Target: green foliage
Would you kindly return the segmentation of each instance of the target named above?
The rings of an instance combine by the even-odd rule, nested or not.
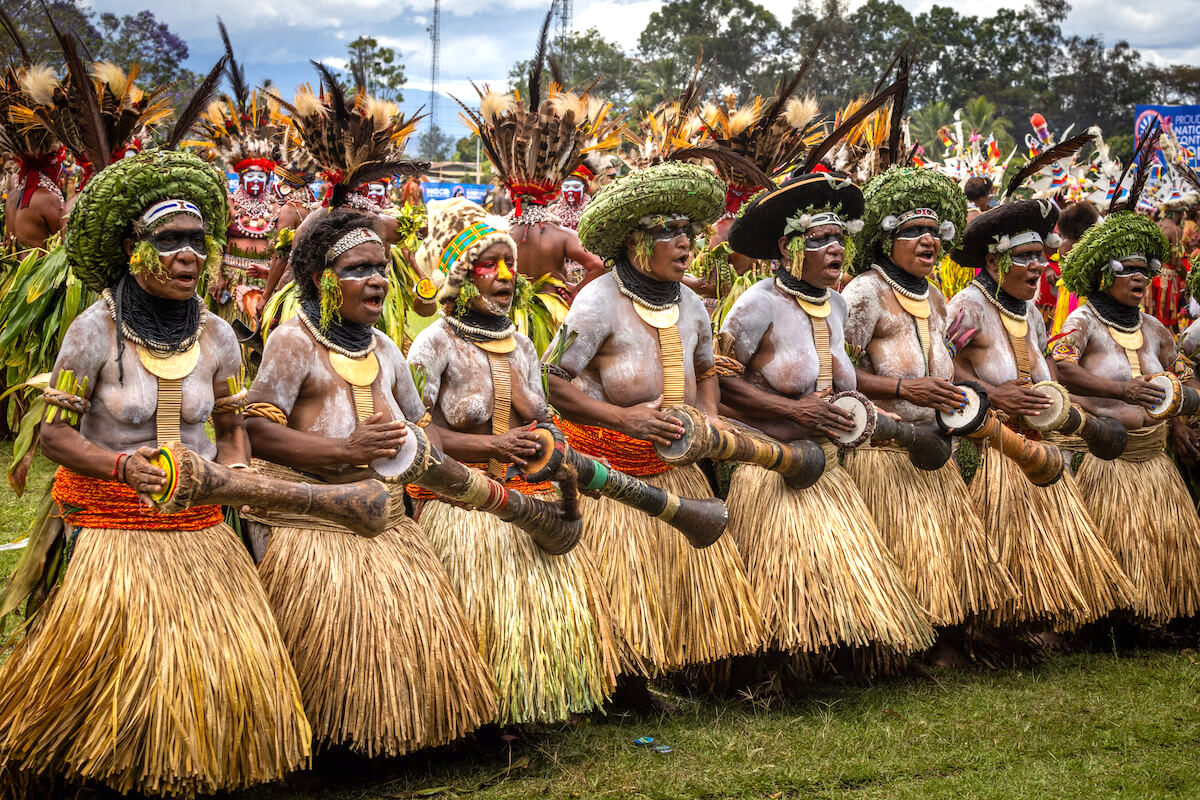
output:
[[[433,162],[449,160],[454,140],[439,127],[435,126],[425,128],[418,140],[418,154],[420,158]]]
[[[568,89],[581,83],[588,84],[598,79],[594,91],[599,96],[614,103],[618,109],[626,109],[632,103],[634,80],[641,67],[615,43],[604,39],[594,26],[586,31],[571,31],[564,37],[558,37],[551,44]],[[526,97],[530,60],[517,61],[510,69],[508,76],[509,87]],[[543,72],[543,86],[549,86],[552,76],[548,66]]]
[[[379,44],[378,39],[362,35],[347,45],[348,67],[352,80],[351,84],[357,84],[360,80],[367,92],[375,97],[399,103],[404,99],[401,89],[407,81],[404,64],[400,59],[399,51]]]

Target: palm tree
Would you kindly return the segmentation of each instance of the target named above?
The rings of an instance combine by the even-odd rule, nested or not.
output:
[[[914,142],[918,142],[924,149],[927,157],[931,160],[940,161],[944,156],[944,149],[938,132],[943,127],[953,125],[953,114],[948,103],[944,101],[937,101],[914,111],[910,119],[910,134]]]
[[[978,132],[984,140],[993,135],[1004,156],[1014,143],[1011,133],[1012,122],[1006,118],[996,115],[997,109],[995,104],[983,96],[977,96],[967,101],[963,110],[964,134],[968,131]]]

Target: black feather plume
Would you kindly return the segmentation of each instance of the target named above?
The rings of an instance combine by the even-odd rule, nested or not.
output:
[[[1148,177],[1148,167],[1150,155],[1154,151],[1162,132],[1161,121],[1156,117],[1138,139],[1130,162],[1124,169],[1115,185],[1109,208],[1109,214],[1119,210],[1134,210]],[[1118,201],[1124,179],[1136,162],[1137,172],[1127,196],[1123,200]]]
[[[542,72],[546,62],[548,46],[548,34],[556,3],[552,1],[551,6],[545,18],[541,28],[538,42],[534,57],[531,62],[528,80],[528,90],[527,107],[536,111],[541,101],[541,92]]]
[[[1171,165],[1191,187],[1200,194],[1200,177],[1187,161],[1182,161]]]
[[[1026,180],[1052,164],[1075,153],[1095,139],[1094,134],[1085,132],[1051,148],[1036,158],[1028,162],[1007,184],[1000,197],[1001,203],[1006,198],[1011,196]]]
[[[887,165],[898,163],[900,155],[900,142],[902,130],[902,123],[909,89],[910,69],[910,60],[902,48],[898,64],[897,83],[903,84],[893,100],[889,124],[888,157]]]
[[[15,44],[20,52],[23,64],[28,65],[32,63],[31,57],[18,30],[9,16],[1,7],[0,10],[0,25]]]
[[[97,171],[108,165],[111,152],[101,110],[89,72],[79,54],[76,35],[72,33],[64,34],[59,29],[43,0],[42,6],[55,36],[59,42],[63,52],[68,72],[66,86],[67,97],[82,104],[82,109],[72,109],[76,114],[76,123],[79,137],[92,152],[96,160],[93,165]]]
[[[724,146],[710,145],[699,145],[675,150],[664,159],[670,161],[684,161],[696,159],[705,159],[728,165],[742,173],[752,180],[753,185],[760,186],[771,186],[772,182],[770,177],[752,161],[744,156]]]
[[[250,92],[245,80],[243,67],[235,60],[232,44],[226,28],[222,20],[218,17],[218,27],[224,44],[226,57],[226,71],[236,104],[236,108],[239,114],[246,114]]]
[[[316,61],[310,61],[320,73],[324,89],[329,94],[329,102],[339,119],[345,118],[349,111],[343,90],[340,84],[330,68],[323,64]]]
[[[566,90],[566,80],[562,71],[560,61],[554,54],[549,54],[548,59],[549,67],[552,81],[562,88]]]
[[[897,95],[906,84],[906,82],[897,81],[871,98],[859,109],[840,124],[820,143],[810,150],[803,169],[803,173],[810,173],[844,136],[869,115],[873,113],[889,99]]]
[[[222,73],[226,65],[227,56],[223,56],[214,66],[192,95],[188,102],[178,115],[167,138],[165,147],[174,150],[189,132],[202,111],[207,107],[220,81]]]

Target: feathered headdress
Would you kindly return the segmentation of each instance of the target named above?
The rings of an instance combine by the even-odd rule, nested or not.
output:
[[[591,96],[587,90],[577,94],[566,90],[554,79],[543,97],[542,72],[547,60],[547,39],[553,8],[543,23],[537,49],[529,70],[527,98],[495,91],[486,85],[481,89],[473,84],[481,105],[476,112],[454,97],[463,110],[465,123],[478,136],[490,162],[509,192],[514,204],[514,216],[519,220],[526,204],[545,206],[556,198],[563,181],[579,166],[585,153],[614,149],[619,143],[620,121],[610,118],[611,105]]]
[[[19,121],[14,114],[18,109],[26,109],[46,99],[57,85],[57,79],[49,68],[42,66],[27,66],[17,70],[7,66],[0,76],[0,151],[17,161],[20,168],[18,183],[21,193],[20,208],[26,208],[39,185],[40,176],[44,175],[57,183],[65,151],[51,131],[42,126]]]
[[[763,175],[774,178],[797,164],[807,149],[820,139],[820,128],[817,122],[819,107],[814,99],[795,97],[795,90],[811,65],[821,42],[818,38],[803,65],[794,74],[781,77],[774,96],[765,100],[759,97],[739,107],[731,94],[722,105],[706,105],[700,112],[708,139],[742,156],[758,169],[758,174],[751,174],[729,161],[714,161],[715,167],[727,186],[727,212],[735,213],[747,197],[770,183],[761,181]]]
[[[322,203],[335,208],[345,205],[350,194],[366,183],[398,175],[415,175],[427,169],[430,163],[403,159],[403,148],[423,115],[405,117],[394,103],[373,98],[358,90],[349,101],[333,73],[322,64],[312,62],[320,74],[323,85],[322,95],[315,95],[309,87],[301,87],[291,102],[278,101],[285,110],[293,143],[307,151],[320,170],[320,176],[327,184]]]
[[[697,59],[688,84],[678,96],[661,101],[657,106],[644,114],[640,123],[640,133],[626,127],[624,134],[631,148],[620,155],[626,164],[636,171],[673,159],[675,152],[696,148],[704,137],[705,123],[697,108],[697,104],[701,91],[700,74],[702,53]]]
[[[857,183],[864,183],[893,165],[906,165],[909,155],[903,114],[909,86],[909,60],[905,52],[907,45],[899,51],[870,98],[858,98],[852,101],[836,116],[836,126],[823,141],[809,150],[803,172],[814,172],[827,158],[834,170],[849,175]],[[893,68],[897,69],[896,79],[885,88],[881,88]]]
[[[211,103],[200,116],[199,123],[201,138],[193,144],[202,148],[206,157],[218,161],[226,169],[240,174],[251,167],[257,167],[269,173],[275,169],[278,158],[280,131],[271,113],[272,101],[266,92],[251,91],[246,83],[243,69],[236,59],[228,33],[222,21],[218,18],[218,26],[225,48],[225,76],[232,92]]]
[[[50,81],[46,76],[26,83],[40,86],[28,94],[32,104],[13,108],[10,115],[17,122],[31,128],[40,126],[55,136],[72,154],[83,169],[83,183],[94,173],[121,157],[129,150],[140,151],[148,131],[166,122],[172,115],[167,85],[144,90],[134,84],[140,68],[135,64],[127,71],[109,62],[95,62],[89,70],[80,55],[77,37],[73,33],[63,34],[50,18],[51,27],[61,46],[66,64],[66,76],[62,82]]]

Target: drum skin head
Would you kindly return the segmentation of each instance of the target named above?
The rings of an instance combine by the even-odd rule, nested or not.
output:
[[[1162,402],[1148,410],[1148,414],[1155,419],[1160,419],[1169,415],[1169,411],[1174,400],[1174,387],[1172,382],[1168,376],[1164,374],[1160,374],[1154,376],[1147,381],[1151,384],[1158,386],[1164,390],[1164,397]]]
[[[383,478],[397,478],[405,474],[412,466],[417,455],[418,447],[418,438],[414,433],[413,426],[409,425],[408,434],[405,438],[396,456],[386,459],[378,459],[370,464],[371,469]]]
[[[686,454],[695,433],[692,419],[687,414],[674,410],[665,412],[680,423],[684,429],[684,435],[667,446],[655,444],[655,448],[661,458],[669,462],[673,459],[681,458]]]
[[[936,411],[936,418],[939,428],[945,433],[958,436],[965,436],[977,430],[985,421],[989,405],[986,391],[978,384],[972,381],[966,381],[956,384],[965,394],[967,398],[966,406],[960,410],[952,412]]]
[[[834,405],[851,414],[854,425],[852,430],[843,433],[833,438],[834,443],[840,446],[848,448],[857,447],[871,437],[875,429],[877,411],[864,397],[855,392],[843,392],[833,397],[830,402]]]
[[[1032,427],[1040,431],[1057,430],[1066,421],[1066,417],[1069,412],[1069,396],[1064,396],[1061,386],[1050,381],[1046,381],[1034,385],[1032,389],[1052,400],[1052,405],[1039,414],[1025,417],[1027,423]]]

